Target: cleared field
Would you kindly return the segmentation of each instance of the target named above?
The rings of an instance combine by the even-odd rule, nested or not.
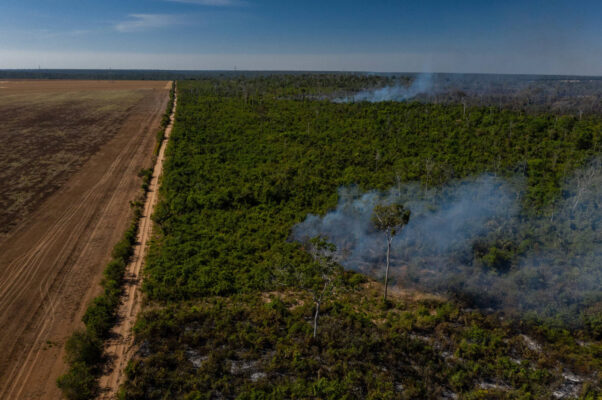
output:
[[[131,112],[133,107],[154,90],[163,89],[166,82],[149,82],[67,81],[0,81],[0,138],[2,145],[0,149],[0,238],[12,230],[22,221],[46,198],[64,183],[93,154],[118,131],[122,122]]]
[[[0,236],[0,392],[2,399],[61,398],[54,380],[64,371],[63,342],[81,323],[80,319],[89,300],[98,293],[101,274],[113,245],[119,240],[129,221],[130,211],[129,202],[139,194],[141,182],[136,173],[142,168],[149,167],[157,130],[168,99],[169,82],[134,81],[0,81]]]

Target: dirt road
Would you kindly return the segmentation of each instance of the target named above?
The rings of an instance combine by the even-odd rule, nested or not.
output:
[[[0,399],[61,399],[55,380],[65,370],[63,345],[67,337],[77,328],[84,325],[79,321],[89,301],[100,292],[99,283],[113,245],[120,239],[130,220],[131,212],[128,202],[139,195],[141,181],[137,176],[138,171],[149,166],[160,120],[168,99],[168,89],[153,89],[135,106],[114,137],[95,154],[55,193],[44,202],[28,219],[26,223],[0,242]]]
[[[140,280],[148,243],[152,233],[152,223],[151,216],[158,200],[159,179],[162,173],[165,151],[172,129],[177,100],[176,96],[170,122],[165,131],[165,139],[161,145],[149,187],[149,190],[140,222],[136,245],[134,249],[134,254],[130,263],[127,267],[126,274],[125,295],[118,314],[118,323],[112,331],[112,338],[105,347],[105,351],[111,361],[106,372],[100,379],[101,394],[100,399],[114,400],[119,387],[123,381],[123,372],[134,351],[132,330],[141,306]]]

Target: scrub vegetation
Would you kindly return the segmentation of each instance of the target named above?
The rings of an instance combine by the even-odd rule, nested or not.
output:
[[[422,293],[406,289],[399,281],[383,303],[384,286],[368,274],[333,268],[330,257],[317,257],[310,247],[291,239],[292,229],[310,214],[324,215],[338,205],[338,188],[354,185],[362,192],[373,190],[385,191],[396,185],[415,182],[427,190],[457,179],[488,173],[503,177],[522,176],[527,184],[520,198],[521,216],[547,217],[562,196],[563,179],[600,153],[602,120],[598,114],[526,112],[508,107],[410,102],[331,102],[333,92],[351,92],[375,85],[380,78],[345,75],[276,75],[254,77],[211,77],[178,83],[178,105],[161,187],[161,199],[154,216],[156,227],[145,270],[144,290],[147,302],[135,329],[138,353],[128,366],[126,382],[120,394],[122,399],[277,399],[290,398],[351,399],[423,399],[428,398],[501,399],[599,398],[602,366],[602,318],[600,293],[576,312],[577,323],[569,326],[551,316],[524,318],[502,310],[486,310],[461,293]],[[493,244],[483,246],[482,260],[502,273],[510,267],[518,248]],[[282,279],[282,270],[297,272],[300,279]],[[320,297],[320,283],[327,285],[329,296]],[[387,247],[382,232],[383,253]]]

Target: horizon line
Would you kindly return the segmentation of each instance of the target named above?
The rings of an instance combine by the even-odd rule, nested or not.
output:
[[[176,68],[172,69],[152,68],[104,68],[90,67],[88,68],[0,68],[0,72],[27,72],[42,71],[47,72],[76,71],[98,71],[107,72],[111,71],[144,72],[177,72],[202,73],[213,72],[244,73],[248,72],[255,73],[305,73],[324,74],[328,73],[349,74],[362,74],[385,75],[397,74],[418,75],[483,75],[506,76],[534,76],[559,77],[602,78],[602,75],[578,74],[526,73],[492,72],[448,72],[440,71],[436,72],[416,71],[394,71],[380,72],[365,70],[338,70],[300,69],[296,70],[292,69],[239,69],[235,68],[231,69],[180,69]]]

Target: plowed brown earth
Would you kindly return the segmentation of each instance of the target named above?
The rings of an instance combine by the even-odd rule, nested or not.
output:
[[[102,271],[109,260],[112,247],[121,237],[130,220],[129,201],[139,195],[141,181],[137,176],[139,169],[149,167],[157,130],[168,99],[168,82],[5,81],[0,83],[0,128],[1,140],[0,169],[13,168],[13,173],[0,177],[1,191],[8,182],[10,193],[15,193],[13,182],[15,171],[34,182],[19,188],[25,195],[35,193],[34,200],[24,201],[14,216],[17,220],[0,240],[0,399],[61,399],[55,380],[65,369],[63,358],[63,345],[67,337],[78,327],[86,306],[99,291]],[[8,165],[2,155],[15,153],[27,159],[27,164],[16,167],[17,157]],[[70,160],[62,170],[55,154],[61,154]],[[50,132],[65,132],[65,141],[58,134],[46,135]],[[61,172],[45,175],[45,168],[54,171],[58,168]],[[17,133],[6,131],[6,126],[14,126]],[[7,115],[1,112],[11,106],[14,110]],[[40,148],[52,154],[49,158]]]
[[[152,82],[66,81],[0,81],[0,239],[22,222],[44,200],[55,191],[117,132],[133,107],[150,93],[165,88],[165,82]]]

